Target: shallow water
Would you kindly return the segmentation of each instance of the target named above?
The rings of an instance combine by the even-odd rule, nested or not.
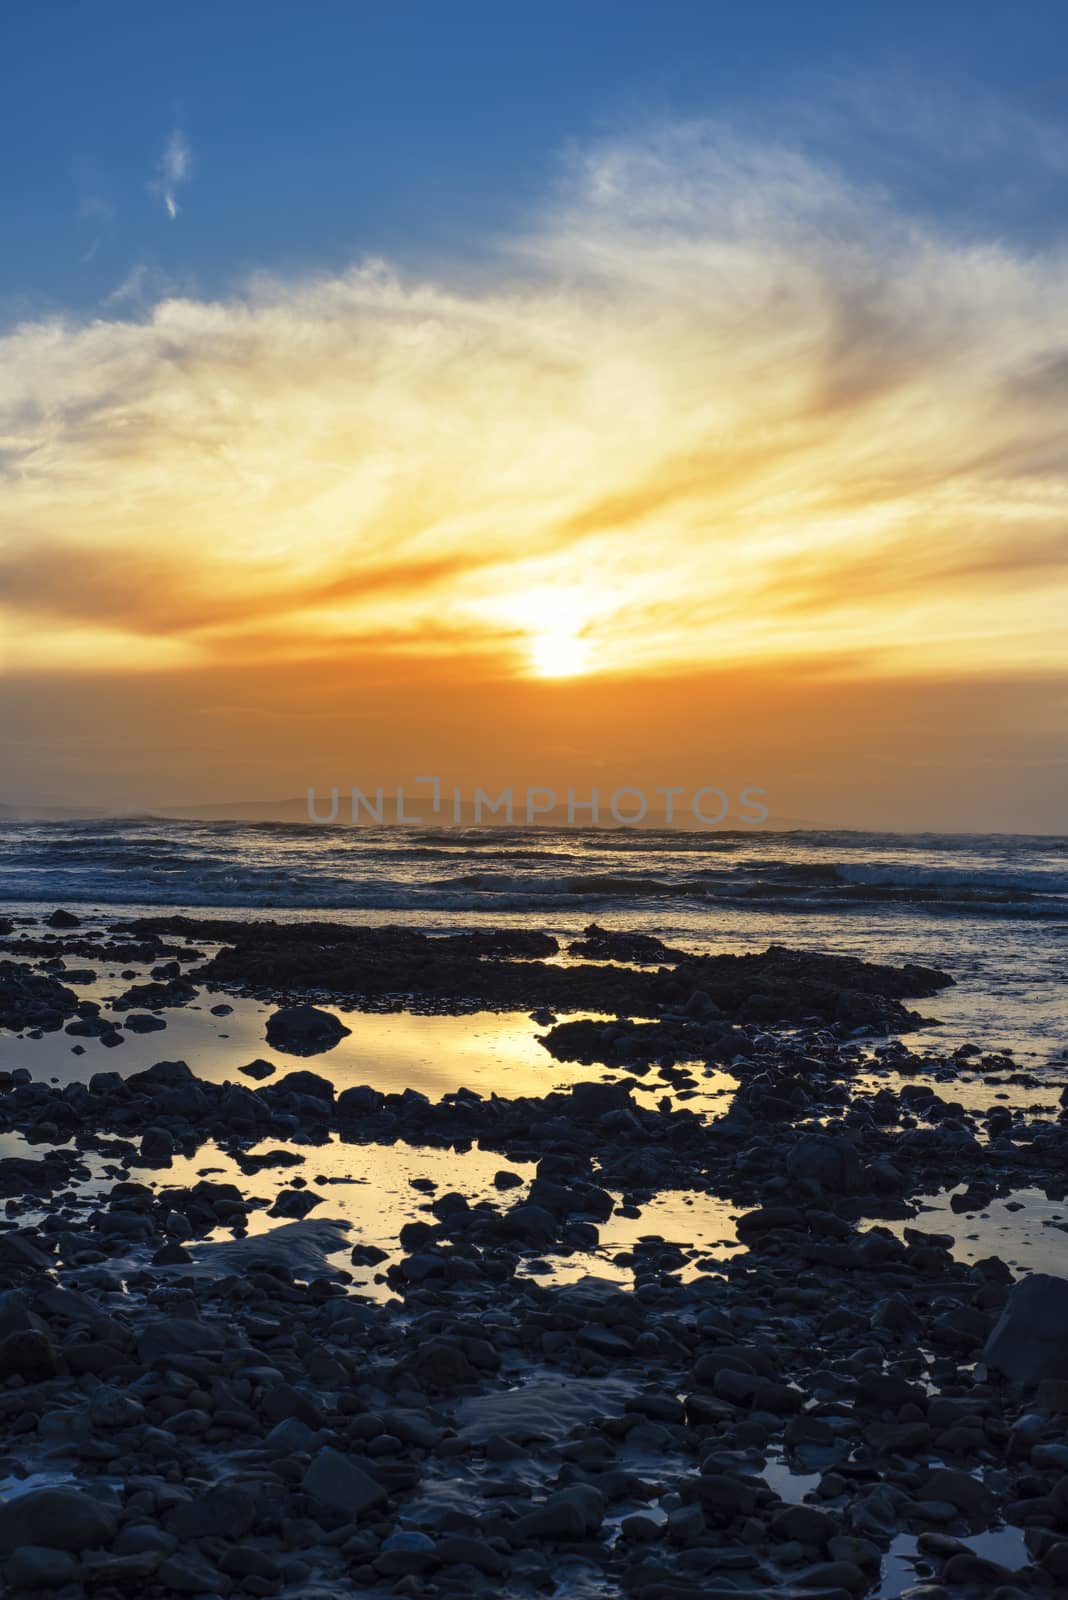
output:
[[[893,1539],[882,1565],[882,1581],[870,1600],[897,1600],[908,1589],[935,1571],[934,1565],[916,1551],[916,1535],[903,1533]],[[1006,1526],[963,1538],[959,1541],[976,1555],[1014,1572],[1030,1564],[1030,1555],[1026,1546],[1022,1529]]]
[[[360,925],[401,924],[431,931],[515,925],[574,939],[592,919],[617,929],[649,931],[685,948],[745,952],[780,943],[888,962],[915,961],[949,970],[958,986],[917,1009],[942,1020],[944,1039],[1034,1052],[1043,1060],[1068,1046],[1068,839],[988,835],[896,835],[817,831],[766,832],[545,829],[352,828],[286,824],[209,823],[137,818],[66,823],[0,822],[0,902],[17,914],[45,911],[65,902],[112,918],[169,909],[234,918],[321,919]]]
[[[902,1237],[907,1227],[950,1236],[955,1240],[950,1253],[960,1262],[969,1264],[995,1254],[1017,1273],[1042,1272],[1068,1278],[1068,1201],[1050,1201],[1041,1190],[1024,1188],[997,1199],[981,1210],[955,1214],[951,1206],[952,1195],[964,1193],[964,1186],[958,1185],[939,1194],[916,1197],[918,1216],[904,1221],[884,1221],[879,1224]]]

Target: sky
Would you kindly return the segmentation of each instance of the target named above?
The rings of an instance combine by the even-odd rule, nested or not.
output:
[[[861,827],[1065,832],[1068,635],[1068,16],[1061,5],[567,4],[82,5],[45,2],[0,16],[0,621],[2,801],[136,808],[297,795],[311,785],[398,783],[432,769],[449,782],[762,786],[774,816]]]

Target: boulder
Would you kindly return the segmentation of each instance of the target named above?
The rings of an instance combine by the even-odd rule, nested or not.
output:
[[[110,1545],[117,1529],[118,1519],[116,1511],[91,1495],[73,1487],[37,1488],[0,1503],[0,1553],[5,1555],[27,1547],[39,1547],[51,1550],[77,1552]]]
[[[295,1094],[326,1102],[327,1105],[332,1105],[334,1097],[334,1088],[330,1080],[321,1075],[305,1070],[299,1070],[288,1073],[271,1086],[271,1095]]]
[[[252,1528],[256,1515],[256,1503],[251,1493],[240,1485],[223,1483],[215,1486],[178,1507],[171,1518],[168,1530],[184,1541],[205,1538],[242,1539]]]
[[[142,1136],[139,1153],[141,1162],[150,1165],[169,1165],[174,1152],[174,1139],[169,1130],[160,1126],[150,1126]]]
[[[1013,1286],[1000,1316],[984,1346],[982,1358],[986,1365],[1014,1381],[1030,1386],[1052,1378],[1068,1378],[1068,1280],[1045,1274],[1033,1274]]]
[[[5,1568],[5,1576],[12,1590],[21,1590],[51,1594],[68,1584],[79,1582],[81,1569],[76,1557],[69,1552],[41,1546],[27,1545],[16,1550]]]
[[[324,1052],[336,1046],[342,1038],[352,1033],[332,1013],[309,1005],[279,1007],[267,1021],[266,1038],[273,1048],[288,1054],[308,1056]]]
[[[43,1332],[31,1328],[12,1332],[0,1339],[0,1380],[17,1377],[30,1382],[42,1381],[56,1376],[60,1369],[58,1355],[50,1338]]]
[[[71,929],[80,926],[80,919],[77,915],[60,908],[52,912],[46,920],[46,925],[55,928]]]
[[[351,1517],[356,1517],[387,1500],[386,1490],[366,1472],[355,1459],[327,1446],[320,1450],[313,1459],[303,1477],[301,1487],[312,1499],[341,1511]]]
[[[185,1317],[174,1317],[168,1320],[161,1319],[149,1323],[142,1330],[137,1339],[137,1355],[145,1365],[170,1357],[213,1353],[222,1349],[224,1341],[222,1333],[216,1326]]]
[[[861,1188],[861,1167],[855,1148],[849,1139],[840,1135],[809,1134],[802,1137],[792,1148],[787,1156],[786,1169],[789,1176],[795,1179],[814,1183],[821,1188],[837,1194],[855,1194]]]
[[[252,1061],[238,1068],[238,1071],[247,1076],[256,1080],[262,1080],[273,1075],[276,1070],[274,1064],[261,1058],[257,1058]]]

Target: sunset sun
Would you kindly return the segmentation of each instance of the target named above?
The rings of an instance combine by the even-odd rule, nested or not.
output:
[[[586,640],[566,631],[546,631],[533,637],[530,644],[530,658],[532,670],[539,678],[554,678],[577,676],[588,670],[589,660],[589,646]]]

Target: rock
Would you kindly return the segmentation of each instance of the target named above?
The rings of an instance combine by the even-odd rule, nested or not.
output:
[[[322,1440],[319,1430],[310,1427],[297,1416],[290,1416],[277,1423],[269,1432],[263,1442],[264,1448],[281,1456],[313,1453]]]
[[[604,1498],[594,1487],[583,1484],[575,1484],[551,1494],[544,1503],[518,1518],[511,1531],[514,1543],[522,1543],[534,1538],[577,1540],[597,1531],[604,1516]]]
[[[946,1585],[953,1587],[967,1585],[975,1592],[994,1595],[1000,1583],[1010,1578],[1012,1573],[1006,1568],[982,1557],[967,1549],[951,1557],[940,1574]]]
[[[267,1215],[295,1219],[301,1219],[308,1215],[312,1209],[323,1202],[324,1197],[313,1190],[292,1189],[280,1191]]]
[[[162,1558],[156,1551],[146,1551],[141,1553],[121,1555],[87,1551],[82,1557],[81,1576],[83,1581],[99,1587],[111,1585],[125,1591],[134,1590],[141,1593],[146,1582],[154,1576]]]
[[[12,1290],[0,1291],[0,1338],[12,1332],[30,1330],[39,1327],[38,1319],[30,1314],[26,1296],[20,1292]]]
[[[923,1480],[917,1492],[917,1498],[924,1501],[943,1502],[955,1507],[971,1519],[988,1523],[994,1514],[995,1504],[992,1494],[981,1482],[966,1472],[947,1468],[936,1469]]]
[[[5,1568],[5,1579],[11,1590],[46,1591],[52,1593],[67,1584],[79,1582],[80,1566],[75,1556],[64,1550],[32,1545],[26,1545],[15,1551]]]
[[[153,1523],[131,1523],[121,1529],[112,1546],[113,1553],[119,1556],[152,1553],[158,1555],[170,1555],[178,1545],[175,1537]]]
[[[334,1047],[351,1031],[329,1012],[309,1005],[280,1007],[268,1020],[266,1031],[267,1040],[275,1048],[289,1054],[307,1056],[324,1052]]]
[[[806,1134],[789,1151],[785,1168],[791,1178],[814,1183],[834,1194],[855,1194],[861,1187],[861,1167],[855,1148],[849,1139],[840,1135]]]
[[[102,1384],[90,1394],[87,1408],[90,1421],[94,1427],[104,1430],[117,1430],[138,1425],[144,1421],[145,1413],[144,1408],[136,1399],[113,1386]]]
[[[0,1026],[18,1032],[26,1030],[56,1031],[76,1012],[79,1002],[74,990],[51,977],[31,972],[21,963],[3,960],[0,964]]]
[[[42,1381],[55,1376],[60,1369],[57,1352],[51,1340],[45,1333],[32,1329],[10,1332],[0,1340],[0,1380],[18,1376],[30,1382]]]
[[[306,1219],[282,1224],[263,1235],[209,1242],[196,1247],[197,1265],[221,1274],[241,1274],[268,1263],[304,1279],[332,1275],[335,1271],[327,1257],[348,1247],[347,1235],[350,1225],[345,1221]]]
[[[311,1497],[352,1517],[359,1517],[366,1511],[385,1502],[387,1491],[352,1458],[327,1445],[315,1455],[302,1479],[301,1488]]]
[[[182,1541],[209,1538],[242,1539],[250,1530],[255,1522],[256,1508],[255,1500],[249,1491],[237,1485],[223,1483],[212,1488],[178,1507],[171,1517],[168,1529]]]
[[[478,1373],[460,1345],[445,1339],[438,1338],[426,1341],[406,1361],[405,1366],[422,1381],[436,1388],[443,1390],[460,1387],[478,1381]]]
[[[216,1326],[185,1317],[175,1317],[169,1320],[159,1320],[148,1324],[137,1338],[137,1354],[142,1363],[149,1365],[161,1358],[219,1351],[224,1347],[223,1333]]]
[[[0,1554],[6,1554],[28,1546],[74,1552],[109,1546],[117,1530],[118,1519],[116,1511],[86,1492],[70,1487],[32,1489],[0,1504]]]
[[[1045,1571],[1055,1580],[1068,1585],[1068,1541],[1059,1541],[1049,1546],[1041,1557],[1041,1564]]]
[[[983,1349],[982,1358],[986,1365],[1014,1381],[1030,1386],[1051,1378],[1068,1378],[1068,1280],[1045,1274],[1033,1274],[1012,1286],[1003,1310]]]
[[[694,1489],[702,1509],[702,1519],[705,1512],[711,1513],[717,1518],[731,1520],[737,1517],[749,1515],[755,1509],[758,1502],[758,1491],[754,1484],[726,1473],[702,1470],[701,1474],[694,1482]]]
[[[263,1080],[273,1075],[277,1070],[274,1064],[263,1059],[257,1058],[252,1061],[238,1068],[239,1072],[255,1080]]]
[[[512,1207],[502,1216],[502,1227],[506,1235],[538,1249],[544,1248],[555,1239],[558,1229],[558,1220],[547,1210],[541,1206],[527,1202],[523,1202]]]
[[[54,1264],[51,1258],[36,1242],[18,1233],[5,1232],[0,1234],[0,1262],[3,1266],[37,1271],[50,1269]]]
[[[273,1383],[264,1393],[260,1408],[265,1420],[274,1425],[295,1420],[310,1429],[319,1429],[323,1424],[323,1415],[313,1398],[289,1383]]]
[[[221,1557],[219,1563],[222,1571],[233,1577],[265,1580],[273,1586],[281,1576],[280,1564],[268,1553],[248,1545],[229,1548]],[[251,1592],[266,1593],[260,1588]]]
[[[435,1543],[428,1535],[416,1530],[400,1529],[385,1539],[373,1564],[376,1571],[386,1576],[402,1576],[406,1574],[421,1572],[438,1561]]]
[[[331,1080],[319,1074],[306,1070],[296,1070],[288,1073],[271,1086],[271,1096],[289,1094],[293,1094],[325,1102],[326,1107],[332,1107],[334,1098],[334,1088]]]
[[[461,1534],[455,1534],[446,1537],[439,1542],[436,1548],[437,1557],[442,1566],[463,1565],[472,1567],[477,1571],[487,1575],[497,1575],[507,1571],[507,1563],[500,1553],[482,1539]]]
[[[70,929],[81,926],[81,919],[76,915],[64,909],[60,908],[53,911],[46,920],[46,925],[55,928]]]
[[[128,1031],[141,1035],[165,1029],[167,1024],[164,1018],[147,1013],[132,1012],[126,1016],[122,1026]]]
[[[1045,1378],[1038,1385],[1036,1399],[1036,1403],[1040,1410],[1054,1414],[1068,1414],[1068,1379],[1058,1378]]]
[[[215,1568],[211,1566],[195,1551],[180,1551],[162,1562],[157,1571],[158,1582],[165,1586],[165,1591],[202,1596],[217,1596],[220,1592],[220,1584],[224,1582]]]
[[[462,1438],[471,1443],[483,1443],[498,1434],[518,1443],[545,1438],[561,1438],[574,1427],[597,1416],[620,1410],[632,1389],[627,1379],[615,1378],[596,1380],[567,1377],[537,1379],[518,1388],[473,1396],[460,1402],[455,1413]]]
[[[773,1516],[771,1525],[773,1534],[778,1538],[788,1540],[819,1549],[823,1549],[831,1538],[841,1531],[839,1521],[829,1513],[805,1504],[788,1505]]]
[[[345,1089],[338,1095],[336,1106],[339,1117],[360,1117],[373,1115],[382,1109],[385,1103],[384,1093],[366,1085],[360,1085]]]
[[[142,1137],[139,1154],[142,1162],[151,1165],[161,1165],[170,1164],[174,1151],[174,1138],[167,1128],[156,1126],[148,1127]]]
[[[831,1591],[836,1589],[844,1590],[857,1597],[866,1594],[870,1585],[870,1577],[853,1564],[840,1561],[830,1561],[807,1568],[800,1581],[805,1589]]]

